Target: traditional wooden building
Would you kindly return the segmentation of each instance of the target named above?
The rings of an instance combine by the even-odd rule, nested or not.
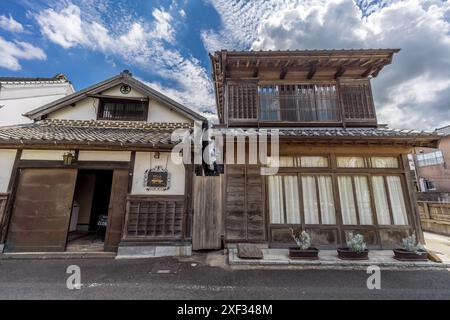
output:
[[[192,220],[191,193],[193,170],[191,165],[180,164],[169,155],[178,139],[171,134],[176,128],[191,132],[194,122],[204,122],[205,118],[188,108],[183,106],[132,77],[131,73],[124,71],[119,75],[67,96],[27,113],[34,123],[0,128],[0,243],[5,252],[100,251],[119,252],[122,256],[139,255],[164,255],[191,254],[191,224]]]
[[[300,227],[311,234],[315,245],[326,248],[334,248],[345,243],[346,232],[354,232],[362,234],[370,248],[388,248],[399,245],[402,238],[415,231],[423,240],[419,218],[416,208],[407,155],[415,147],[436,147],[439,138],[438,134],[407,130],[394,130],[378,124],[373,99],[370,80],[391,62],[398,49],[379,49],[373,50],[256,51],[244,52],[222,50],[211,55],[218,113],[220,124],[215,127],[219,132],[244,136],[275,127],[279,132],[280,167],[277,174],[269,176],[261,175],[260,164],[225,164],[222,197],[222,233],[227,246],[242,242],[259,243],[273,247],[281,247],[293,245],[290,229]]]

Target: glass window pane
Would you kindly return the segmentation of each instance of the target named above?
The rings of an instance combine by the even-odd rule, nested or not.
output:
[[[407,225],[408,223],[406,208],[403,193],[402,187],[401,180],[399,176],[387,176],[387,182],[391,204],[394,222],[395,225]]]
[[[320,202],[320,208],[321,212],[322,224],[336,224],[335,212],[335,208],[333,194],[332,184],[332,180],[330,176],[318,176],[318,182]]]
[[[282,156],[278,157],[278,166],[281,167],[295,167],[297,162],[295,157],[289,156]],[[267,162],[270,167],[275,167],[277,166],[277,162],[275,158],[276,157],[267,157]]]
[[[298,176],[284,176],[285,203],[286,204],[285,211],[286,209],[287,223],[290,224],[300,224],[300,210],[299,201],[298,180]]]
[[[351,177],[347,176],[339,176],[338,179],[339,194],[340,198],[342,216],[344,224],[349,225],[357,225],[356,208],[353,193],[352,182]]]
[[[381,176],[372,176],[372,186],[374,195],[375,207],[377,216],[378,224],[381,225],[390,225],[391,221],[389,211],[389,209],[384,182],[384,178]]]
[[[300,166],[303,167],[328,167],[328,159],[327,157],[319,156],[304,156],[300,157]]]
[[[319,216],[317,198],[317,193],[315,180],[314,176],[302,176],[302,186],[303,200],[305,220],[305,224],[319,224]]]
[[[341,168],[364,168],[365,166],[364,158],[362,157],[337,157],[337,166]]]
[[[373,168],[399,168],[398,158],[394,157],[371,157],[371,163]]]
[[[354,178],[355,190],[357,199],[358,209],[360,221],[360,225],[369,225],[373,224],[372,217],[371,205],[371,201],[369,189],[368,184],[368,180],[366,176],[355,176]]]
[[[284,223],[283,197],[282,186],[282,176],[269,176],[268,179],[269,206],[270,219],[271,223],[277,224]]]

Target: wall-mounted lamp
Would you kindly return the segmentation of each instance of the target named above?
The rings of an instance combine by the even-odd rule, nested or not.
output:
[[[74,162],[75,162],[76,158],[75,160],[75,155],[71,152],[66,152],[68,153],[64,153],[63,158],[64,165],[70,165]]]
[[[160,152],[155,152],[154,155],[154,159],[159,159],[160,157]]]

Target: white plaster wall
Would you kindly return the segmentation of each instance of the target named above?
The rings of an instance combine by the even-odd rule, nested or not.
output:
[[[129,162],[131,157],[131,152],[127,151],[80,151],[79,153],[78,160],[81,161],[120,161]]]
[[[119,85],[109,89],[102,92],[102,95],[119,96],[127,97],[131,97],[136,98],[136,97],[143,98],[147,96],[133,88],[131,90],[128,94],[124,94],[120,92],[120,87],[123,85],[121,84]]]
[[[7,190],[11,175],[17,151],[18,150],[12,149],[0,149],[0,193],[5,193],[9,190]]]
[[[148,122],[157,122],[168,123],[172,122],[179,123],[187,123],[191,121],[191,120],[187,118],[183,115],[176,111],[170,109],[170,107],[162,104],[154,100],[150,100],[149,105]]]
[[[96,120],[98,110],[99,100],[95,98],[86,98],[74,104],[76,106],[68,106],[58,110],[48,115],[48,118],[53,119],[82,120]],[[149,108],[147,122],[178,123],[189,123],[191,120],[172,108],[157,101],[150,99],[149,104]],[[133,89],[129,94],[125,95],[120,92],[120,85],[104,91],[101,95],[108,96],[114,96],[139,97],[141,98],[146,96]]]
[[[70,151],[71,150],[34,150],[28,149],[22,151],[21,159],[24,160],[42,160],[59,161],[63,161],[63,157],[64,153],[66,153]]]
[[[76,106],[67,106],[49,114],[48,117],[50,119],[55,119],[78,120],[93,120],[97,119],[98,99],[92,98],[86,98],[81,100],[74,105]]]
[[[184,195],[185,191],[185,169],[183,164],[174,164],[171,160],[170,153],[160,153],[160,159],[154,159],[154,153],[138,152],[136,153],[133,177],[132,194],[139,195]],[[150,158],[152,168],[158,165],[165,167],[167,156],[169,157],[167,164],[167,168],[170,175],[170,189],[163,191],[147,191],[144,186],[144,175],[146,170],[150,168]],[[178,160],[181,158],[177,155]]]
[[[33,121],[27,117],[22,116],[23,114],[63,97],[69,94],[73,93],[73,88],[69,83],[51,84],[30,84],[22,85],[2,83],[0,90],[0,126],[28,123]]]

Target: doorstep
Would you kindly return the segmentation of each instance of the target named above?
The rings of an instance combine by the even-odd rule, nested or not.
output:
[[[338,258],[336,250],[320,250],[318,260],[303,260],[289,259],[289,249],[262,249],[264,259],[240,259],[237,255],[237,249],[228,249],[228,262],[233,267],[245,266],[252,267],[298,267],[302,269],[365,269],[369,266],[374,265],[388,269],[441,269],[450,268],[450,264],[446,260],[443,264],[431,261],[423,262],[409,262],[399,261],[393,258],[393,254],[392,250],[373,250],[369,251],[369,260],[363,261],[356,261],[342,260]]]
[[[19,253],[4,253],[0,254],[0,260],[15,259],[92,259],[105,258],[112,259],[116,256],[116,252],[23,252]]]

